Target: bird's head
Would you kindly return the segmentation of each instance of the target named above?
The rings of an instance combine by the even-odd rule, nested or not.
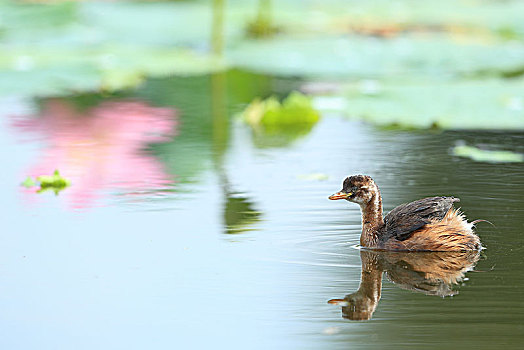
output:
[[[356,175],[347,177],[343,182],[342,190],[328,197],[330,200],[334,200],[345,199],[348,201],[364,205],[371,201],[376,193],[378,192],[378,187],[370,176],[364,175]]]

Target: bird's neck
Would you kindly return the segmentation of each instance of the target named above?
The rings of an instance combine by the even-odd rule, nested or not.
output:
[[[359,291],[368,298],[376,305],[380,299],[381,293],[382,271],[378,265],[378,258],[375,253],[368,251],[361,251],[361,261],[362,263],[361,280],[359,287]]]
[[[346,312],[347,316],[351,319],[366,320],[371,318],[377,306],[381,296],[381,287],[383,271],[379,266],[378,261],[378,257],[375,252],[365,251],[361,251],[361,259],[362,263],[361,280],[358,290],[356,292],[346,296],[345,300],[351,300],[354,302]]]
[[[360,245],[364,247],[376,247],[378,242],[378,237],[379,233],[378,230],[384,223],[383,219],[382,202],[381,196],[379,190],[377,189],[373,196],[371,200],[365,204],[361,204],[362,220],[362,233],[360,239]]]

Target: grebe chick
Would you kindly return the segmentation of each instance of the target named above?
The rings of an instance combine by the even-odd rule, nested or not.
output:
[[[360,246],[372,249],[407,251],[456,251],[479,250],[481,246],[478,236],[474,234],[473,229],[474,223],[468,223],[463,214],[457,209],[453,209],[453,203],[460,200],[456,197],[429,197],[398,206],[392,210],[383,218],[382,201],[379,189],[371,177],[364,175],[349,176],[344,180],[342,190],[330,196],[329,199],[333,200],[344,199],[359,204],[362,212],[362,231],[360,239]]]

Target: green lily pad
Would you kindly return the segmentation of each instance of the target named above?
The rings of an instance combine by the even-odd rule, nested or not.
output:
[[[19,47],[6,50],[0,56],[0,95],[53,96],[65,95],[81,91],[112,91],[137,87],[146,77],[154,77],[175,74],[188,76],[206,74],[225,69],[225,63],[220,59],[206,54],[197,54],[190,50],[182,49],[165,48],[157,49],[113,45],[89,49],[69,48],[43,48],[35,52],[29,48]]]
[[[460,145],[453,148],[452,153],[456,156],[468,158],[478,162],[501,163],[507,163],[524,162],[524,155],[508,151],[499,151],[483,150],[476,147],[464,145]]]
[[[243,31],[256,12],[256,4],[252,2],[236,2],[225,5],[224,41],[226,45],[224,61],[209,55],[209,41],[212,19],[211,4],[207,2],[60,2],[41,4],[0,0],[0,95],[47,96],[100,90],[109,91],[132,88],[143,82],[145,77],[163,77],[171,75],[201,75],[231,67],[287,76],[310,76],[381,79],[428,77],[440,79],[444,76],[522,76],[524,57],[524,48],[519,42],[524,36],[524,25],[521,16],[524,4],[518,1],[490,2],[459,2],[448,0],[426,3],[403,0],[393,2],[380,0],[370,2],[334,0],[320,6],[314,2],[303,3],[290,0],[269,4],[267,13],[271,13],[271,22],[282,31],[271,40],[249,40]]]
[[[488,80],[428,80],[417,82],[383,81],[358,82],[347,86],[345,96],[345,104],[338,100],[339,111],[354,119],[360,119],[382,127],[396,127],[406,129],[424,129],[429,128],[483,130],[524,130],[524,79],[501,80],[497,79]],[[325,104],[322,97],[315,101],[319,108]]]
[[[445,76],[467,76],[478,72],[494,74],[521,69],[524,61],[524,47],[511,42],[459,41],[441,33],[430,33],[424,36],[416,35],[404,35],[388,39],[378,40],[374,37],[364,36],[353,36],[285,35],[270,40],[242,41],[226,52],[227,61],[233,66],[259,72],[289,76],[330,77],[339,79],[343,77],[370,78],[382,78],[393,77],[398,78],[427,76],[438,78]]]

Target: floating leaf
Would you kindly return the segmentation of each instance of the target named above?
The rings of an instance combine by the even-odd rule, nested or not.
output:
[[[434,80],[415,82],[387,81],[377,83],[381,91],[374,96],[362,90],[363,83],[355,83],[346,87],[346,103],[326,104],[323,97],[315,98],[315,105],[328,111],[338,108],[339,112],[345,114],[354,119],[360,119],[379,126],[412,129],[438,128],[445,129],[459,129],[520,130],[524,129],[524,79],[513,79],[509,81],[494,79],[487,80],[452,80],[446,81]]]
[[[374,37],[366,36],[323,36],[313,35],[307,36],[285,35],[269,40],[253,40],[240,42],[225,53],[229,63],[233,66],[258,72],[288,76],[331,77],[339,79],[343,77],[370,78],[375,79],[381,77],[401,78],[410,77],[434,77],[471,75],[481,72],[485,74],[497,76],[521,68],[524,60],[524,46],[517,46],[511,42],[458,41],[442,33],[434,33],[422,36],[416,35],[405,35],[389,39],[378,40]]]
[[[28,188],[30,188],[36,186],[37,186],[37,184],[35,180],[32,177],[28,176],[21,184],[21,186]]]
[[[64,178],[60,175],[58,170],[54,171],[53,175],[43,175],[39,176],[34,179],[29,175],[21,184],[22,187],[30,188],[39,186],[39,189],[35,192],[40,193],[51,190],[57,195],[61,191],[68,187],[70,185],[70,181]]]
[[[524,162],[524,155],[508,151],[497,151],[483,150],[476,147],[469,146],[465,145],[460,145],[455,147],[454,147],[452,152],[454,156],[466,157],[478,162],[500,163],[505,162]]]
[[[40,183],[40,190],[37,192],[40,193],[49,190],[53,191],[57,194],[66,188],[70,185],[70,181],[64,178],[60,175],[58,170],[55,170],[54,175],[45,175],[39,176],[35,179]]]
[[[226,66],[222,60],[205,54],[198,54],[188,49],[164,48],[157,49],[129,46],[112,45],[108,46],[85,49],[75,47],[41,48],[35,53],[33,49],[21,47],[9,48],[0,53],[0,95],[25,95],[54,96],[65,95],[82,91],[112,91],[133,88],[140,84],[146,76],[151,77],[164,76],[172,74],[185,75],[199,75],[223,70]]]
[[[495,76],[523,75],[524,49],[518,40],[524,38],[524,25],[521,16],[524,4],[518,1],[490,2],[483,3],[451,1],[419,4],[412,1],[401,0],[393,4],[386,0],[368,2],[335,0],[329,2],[329,6],[305,6],[296,1],[284,0],[269,14],[257,17],[261,22],[252,27],[256,33],[273,33],[272,21],[283,33],[270,40],[245,39],[243,31],[253,14],[253,3],[239,2],[225,8],[224,36],[227,43],[224,62],[209,55],[209,35],[211,22],[209,4],[205,2],[57,2],[41,4],[7,1],[0,1],[0,36],[0,95],[48,96],[90,91],[123,89],[137,86],[144,77],[159,77],[173,75],[204,74],[232,67],[288,76],[324,76],[375,79],[419,76],[440,78],[444,75],[459,76],[481,74]],[[374,87],[370,86],[369,93],[375,93]]]

